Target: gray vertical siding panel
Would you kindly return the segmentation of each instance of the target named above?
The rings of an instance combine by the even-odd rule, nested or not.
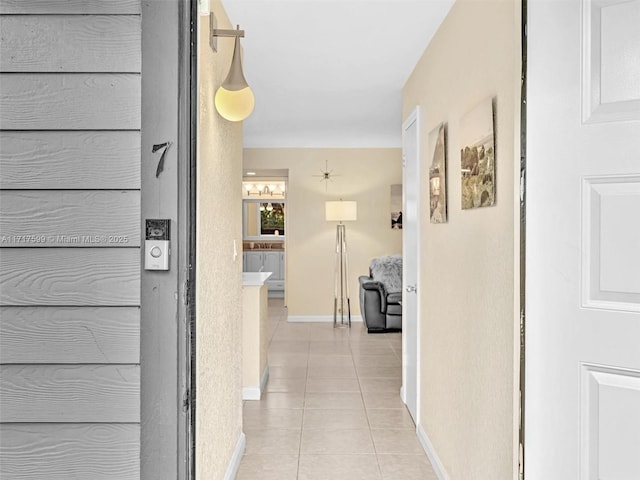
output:
[[[28,422],[127,423],[137,423],[140,419],[140,371],[138,365],[2,365],[0,369],[0,384],[3,394],[0,398],[0,421],[13,423]]]
[[[0,423],[0,479],[77,479],[140,479],[140,223],[141,31],[141,0],[0,0],[0,120],[0,302]]]
[[[140,0],[0,0],[0,14],[71,14],[75,15],[96,14],[128,14],[139,15],[141,12],[141,7]]]
[[[31,305],[68,306],[138,306],[140,302],[140,252],[138,248],[103,248],[3,248],[0,254],[2,265],[0,272],[0,305],[9,306],[27,306]]]
[[[4,247],[58,247],[62,246],[113,247],[140,247],[140,194],[138,190],[128,191],[103,190],[73,191],[32,191],[34,190],[0,191],[0,245]]]
[[[0,478],[8,480],[69,480],[73,479],[92,480],[139,480],[140,434],[140,426],[135,424],[53,424],[21,423],[4,425],[0,439]]]
[[[0,73],[0,112],[0,129],[9,130],[95,130],[114,129],[119,130],[140,129],[141,105],[140,74],[115,74],[111,73],[95,74],[69,73],[60,74]]]
[[[138,364],[140,360],[140,309],[136,307],[0,307],[0,364],[80,364],[84,363],[97,364]]]
[[[0,131],[0,188],[23,189],[140,189],[140,131]]]
[[[12,15],[0,17],[0,28],[3,38],[0,48],[0,71],[9,72],[140,72],[141,60],[140,15],[124,16],[102,15],[88,16],[66,15]]]

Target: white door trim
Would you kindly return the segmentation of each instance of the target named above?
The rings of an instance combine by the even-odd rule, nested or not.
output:
[[[421,283],[420,272],[420,244],[420,221],[421,217],[420,198],[421,194],[420,181],[420,150],[421,146],[420,141],[421,124],[420,119],[420,107],[416,105],[403,122],[402,126],[403,140],[405,131],[413,124],[416,124],[416,174],[413,180],[417,183],[418,200],[416,208],[417,226],[417,236],[416,243],[418,247],[416,251],[417,256],[416,261],[417,269],[416,276],[418,289],[416,293],[417,297],[416,302],[416,380],[416,426],[420,426],[421,415],[420,411],[421,373],[420,324],[420,310],[421,298],[420,287]],[[403,361],[401,398],[406,405],[406,391],[405,387],[407,380],[407,374],[405,366]],[[403,331],[402,341],[403,351],[406,351],[407,337]],[[403,186],[408,182],[405,176],[404,164],[405,160],[403,155]],[[406,251],[404,237],[403,238],[403,254]],[[403,209],[404,207],[404,198],[403,200]],[[402,188],[404,193],[405,187]]]

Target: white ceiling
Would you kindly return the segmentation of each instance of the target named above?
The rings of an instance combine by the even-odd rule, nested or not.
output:
[[[412,70],[453,3],[453,0],[221,0],[231,20],[246,32],[243,40],[245,77],[256,95],[255,111],[244,123],[244,147],[397,147],[401,145],[401,91]]]

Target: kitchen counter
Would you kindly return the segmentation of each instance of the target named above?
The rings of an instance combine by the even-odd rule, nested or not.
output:
[[[282,241],[270,241],[260,242],[248,241],[244,240],[242,246],[243,252],[250,252],[254,251],[258,252],[271,251],[285,251],[285,243]]]
[[[252,249],[243,249],[243,252],[250,252],[257,251],[255,252],[262,251],[284,251],[284,248],[254,248]]]
[[[265,284],[265,283],[272,274],[272,272],[243,272],[243,281],[242,286],[261,286]]]
[[[268,336],[267,332],[268,314],[268,289],[266,282],[273,272],[243,272],[242,303],[243,307],[242,316],[242,329],[243,357],[242,361],[243,375],[243,385],[242,396],[243,400],[259,400],[268,380],[269,372],[267,353],[268,349]]]

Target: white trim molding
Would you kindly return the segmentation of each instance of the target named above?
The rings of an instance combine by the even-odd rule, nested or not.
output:
[[[421,424],[418,424],[416,431],[419,440],[425,452],[429,459],[435,473],[439,480],[450,480],[450,479],[431,442]]]
[[[243,387],[242,392],[242,400],[260,400],[262,392],[264,392],[267,383],[269,378],[269,367],[268,364],[265,368],[261,377],[260,386],[253,386]]]
[[[224,476],[224,480],[235,480],[246,446],[246,435],[242,432],[239,437],[228,467]]]
[[[243,387],[242,392],[242,400],[260,400],[261,398],[261,390],[259,386],[253,386],[249,387]]]

